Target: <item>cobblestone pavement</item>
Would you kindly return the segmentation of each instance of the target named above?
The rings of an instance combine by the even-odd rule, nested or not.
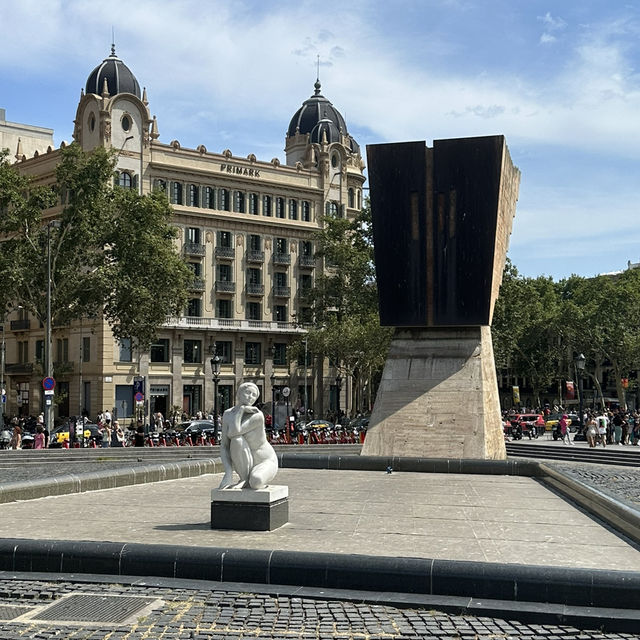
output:
[[[567,626],[528,624],[491,618],[453,615],[418,609],[399,609],[395,607],[348,602],[221,591],[100,584],[82,584],[63,582],[0,580],[0,640],[65,638],[77,640],[206,640],[243,640],[247,638],[262,640],[298,639],[305,640],[415,640],[419,638],[443,640],[516,640],[611,640],[639,638],[636,634],[613,633],[580,630]],[[153,610],[122,624],[99,622],[91,623],[91,616],[83,625],[45,621],[41,612],[38,620],[5,621],[7,617],[20,613],[24,617],[51,606],[62,597],[70,594],[76,597],[89,594],[106,607],[109,601],[125,596],[131,599],[146,598],[154,601]]]
[[[619,500],[629,503],[636,508],[640,507],[640,469],[583,463],[554,463],[544,462],[548,465],[595,488],[599,489]]]

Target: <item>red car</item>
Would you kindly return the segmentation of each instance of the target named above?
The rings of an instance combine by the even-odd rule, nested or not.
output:
[[[544,427],[537,427],[536,424],[540,414],[532,413],[528,413],[526,414],[516,414],[510,417],[509,416],[510,425],[505,427],[505,431],[515,439],[520,439],[525,436],[529,437],[529,439],[536,438],[540,435],[541,430],[544,431]]]

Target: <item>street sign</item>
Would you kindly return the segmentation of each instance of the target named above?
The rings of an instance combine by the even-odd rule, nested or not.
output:
[[[141,392],[137,392],[134,397],[136,402],[139,403],[143,402],[144,396]]]
[[[56,382],[54,378],[46,376],[42,381],[42,383],[43,389],[48,390],[52,390],[55,388]]]
[[[47,396],[51,396],[55,393],[53,389],[45,389],[44,391],[44,395]]]
[[[289,387],[287,386],[285,386],[282,390],[282,394],[285,398],[289,397],[291,391]]]
[[[46,407],[47,406],[51,406],[52,402],[52,401],[51,397],[47,397],[45,400]]]

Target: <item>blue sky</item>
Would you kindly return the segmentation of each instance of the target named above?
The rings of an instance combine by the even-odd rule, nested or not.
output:
[[[393,0],[256,1],[196,0],[109,0],[0,0],[0,103],[8,120],[54,128],[56,144],[71,138],[77,100],[91,70],[109,53],[113,26],[117,52],[148,92],[151,113],[157,115],[161,141],[179,140],[184,148],[203,144],[212,152],[230,148],[235,155],[284,159],[284,135],[292,115],[313,91],[318,54],[323,94],[344,114],[349,131],[363,147],[371,143],[442,138],[505,134],[513,160],[523,173],[509,255],[521,273],[528,276],[550,275],[557,279],[574,273],[585,276],[626,268],[627,261],[640,262],[640,2],[609,0]]]

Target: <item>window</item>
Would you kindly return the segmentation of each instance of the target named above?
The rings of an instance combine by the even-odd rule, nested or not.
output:
[[[256,251],[261,251],[261,235],[251,234],[248,237],[248,246],[249,250]]]
[[[169,339],[164,338],[158,339],[156,343],[152,344],[150,350],[150,361],[153,363],[165,363],[169,362],[169,347],[170,343]]]
[[[186,312],[186,316],[191,317],[201,317],[202,313],[202,300],[199,298],[193,298],[188,301]]]
[[[202,274],[202,264],[198,262],[191,262],[187,263],[187,265],[190,270],[191,270],[195,278],[200,278]]]
[[[228,319],[232,318],[232,301],[228,299],[218,299],[216,302],[216,318]]]
[[[358,190],[357,195],[357,208],[360,209],[362,208],[362,194],[360,190]]]
[[[275,245],[276,253],[281,254],[286,254],[287,252],[287,242],[286,238],[276,238],[275,241]]]
[[[298,218],[298,204],[296,200],[290,198],[289,203],[289,219],[293,220],[297,220]]]
[[[204,190],[204,196],[203,207],[211,209],[215,209],[215,189],[211,187],[207,186]]]
[[[118,185],[123,188],[127,189],[131,189],[133,184],[132,175],[128,172],[124,171],[119,173],[118,180]]]
[[[232,341],[216,341],[216,348],[215,352],[220,358],[222,364],[232,364]]]
[[[274,317],[275,322],[287,322],[288,318],[287,307],[286,305],[274,305],[273,309]]]
[[[331,157],[331,165],[333,168],[337,168],[339,164],[339,158],[337,153],[334,153]]]
[[[196,244],[200,244],[201,233],[199,228],[189,227],[187,229],[186,238],[188,243]]]
[[[267,195],[263,196],[263,215],[269,217],[273,216],[272,215],[272,200],[271,196]]]
[[[232,248],[232,233],[228,231],[218,231],[218,241],[217,246],[225,248]]]
[[[274,275],[274,285],[277,287],[287,287],[287,273],[283,272],[276,272]]]
[[[275,217],[280,218],[284,218],[285,216],[285,203],[284,198],[280,197],[276,197],[276,204]]]
[[[247,284],[257,285],[261,285],[261,270],[257,268],[247,268]]]
[[[186,363],[202,363],[202,342],[199,340],[189,340],[185,339],[183,347],[184,361]]]
[[[57,355],[56,362],[68,362],[68,338],[64,338],[62,339],[57,339],[56,343],[57,349]]]
[[[273,347],[273,364],[277,366],[287,366],[287,343],[274,343]]]
[[[312,287],[312,276],[309,274],[300,274],[300,288],[302,292],[308,292]]]
[[[300,247],[300,251],[302,256],[307,257],[312,257],[313,255],[313,246],[311,242],[309,241],[302,241]]]
[[[335,217],[339,217],[339,213],[338,204],[335,202],[327,202],[326,205],[326,215],[328,216]]]
[[[189,184],[189,206],[194,207],[200,207],[199,200],[199,187],[193,184]]]
[[[250,365],[260,365],[262,360],[261,357],[261,343],[257,342],[245,342],[245,364]]]
[[[36,340],[35,347],[35,360],[41,363],[44,359],[44,340]]]
[[[301,220],[305,222],[310,222],[310,203],[307,201],[302,201],[301,210]]]
[[[221,263],[217,265],[217,280],[223,282],[232,282],[232,273],[231,264]]]
[[[304,324],[308,324],[313,322],[313,313],[311,307],[301,307],[299,315],[299,321]]]
[[[254,320],[258,321],[261,320],[261,303],[257,302],[250,301],[246,303],[246,320]]]
[[[348,193],[348,205],[351,209],[355,207],[355,193],[353,188],[349,188]]]
[[[82,339],[82,352],[81,356],[83,362],[88,362],[91,360],[90,337],[84,336]]]
[[[297,361],[298,366],[305,366],[310,367],[312,362],[312,356],[311,352],[307,349],[306,354],[306,364],[305,361],[305,351],[303,350],[298,354]]]
[[[183,185],[178,182],[171,182],[170,200],[172,204],[176,204],[183,205]]]
[[[258,195],[254,193],[249,193],[249,213],[253,215],[258,215],[258,204],[259,200]]]
[[[122,129],[126,132],[130,131],[131,125],[131,121],[130,116],[126,115],[122,117],[121,123]]]
[[[245,213],[245,194],[240,191],[234,191],[234,212]]]
[[[28,345],[28,341],[20,341],[17,343],[18,349],[18,363],[25,363],[29,362]]]
[[[166,193],[167,189],[167,184],[165,180],[159,179],[155,179],[154,182],[154,189],[160,191],[164,193]]]
[[[118,362],[132,362],[132,346],[130,338],[121,338],[118,342]]]
[[[229,191],[223,188],[219,190],[219,210],[229,211],[230,209],[229,195]]]

